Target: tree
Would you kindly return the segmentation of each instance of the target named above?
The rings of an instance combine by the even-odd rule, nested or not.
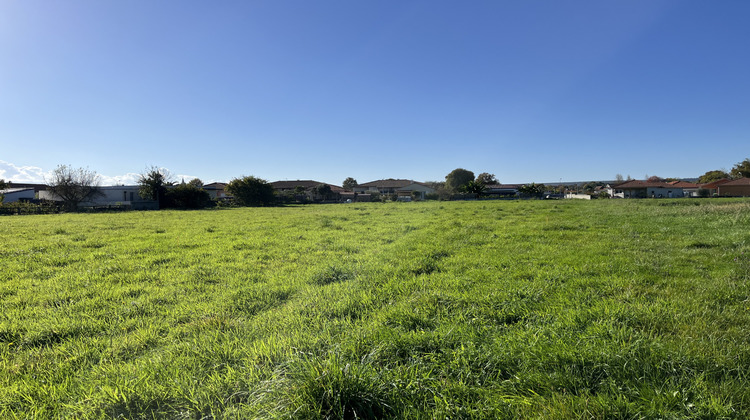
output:
[[[466,186],[469,182],[475,180],[473,171],[466,170],[462,168],[458,168],[450,172],[446,177],[446,187],[454,192],[461,191],[462,187]]]
[[[615,182],[620,183],[622,183],[624,180],[623,175],[618,173],[615,178]]]
[[[3,200],[4,200],[4,196],[1,192],[1,191],[6,189],[7,187],[8,189],[8,184],[4,179],[0,179],[0,204],[2,204]]]
[[[518,188],[518,192],[523,195],[532,196],[539,196],[544,193],[545,189],[544,184],[538,184],[532,183],[530,184],[526,184]]]
[[[203,188],[204,184],[202,180],[198,178],[194,178],[188,182],[187,185],[191,185],[192,186],[201,189]]]
[[[477,176],[475,181],[484,185],[488,185],[497,184],[499,183],[494,174],[487,173],[485,172],[486,173],[481,173]]]
[[[332,190],[330,186],[326,184],[320,184],[313,188],[315,189],[314,190],[315,194],[319,196],[324,200],[325,200],[329,199],[332,194]]]
[[[251,176],[245,176],[241,178],[236,178],[230,181],[225,188],[228,193],[232,195],[238,204],[244,206],[268,206],[274,203],[275,199],[273,187],[265,180]]]
[[[472,180],[463,187],[463,191],[467,193],[472,194],[477,198],[484,194],[486,188],[484,183],[478,181]]]
[[[746,159],[741,162],[738,162],[733,168],[730,173],[732,178],[741,178],[743,177],[750,178],[750,159]]]
[[[140,174],[138,182],[140,186],[139,190],[139,194],[141,198],[153,200],[157,201],[159,208],[161,208],[162,204],[166,204],[166,195],[168,187],[175,185],[168,170],[153,166],[148,168],[144,174]]]
[[[207,207],[211,202],[211,198],[208,192],[190,183],[181,183],[181,184],[167,190],[165,196],[164,207],[171,208],[194,209]]]
[[[342,187],[347,191],[353,191],[353,188],[357,186],[358,184],[357,180],[351,177],[347,177],[343,182]]]
[[[74,168],[68,165],[59,165],[52,173],[51,178],[48,182],[48,192],[62,200],[64,208],[69,211],[75,211],[80,203],[89,201],[102,194],[99,188],[100,179],[98,174],[85,168]]]
[[[702,175],[698,178],[698,182],[702,184],[709,183],[723,179],[727,179],[731,176],[726,171],[720,170],[711,170],[713,171],[708,171]]]
[[[654,176],[647,177],[647,181],[652,182],[662,182],[666,181],[662,178],[654,175]]]

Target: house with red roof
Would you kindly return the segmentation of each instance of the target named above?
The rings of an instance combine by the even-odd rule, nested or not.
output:
[[[650,181],[632,180],[614,186],[615,194],[621,194],[625,198],[677,198],[687,196],[683,187],[694,188],[697,192],[698,185],[690,183],[679,184],[683,181],[678,181],[673,184],[665,181]]]
[[[706,195],[710,197],[718,194],[718,187],[725,183],[730,182],[730,179],[723,178],[725,179],[718,180],[709,183],[701,184],[699,189],[707,190]]]
[[[731,196],[740,197],[738,196],[746,197],[750,196],[750,178],[745,177],[734,180],[718,185],[718,196]]]

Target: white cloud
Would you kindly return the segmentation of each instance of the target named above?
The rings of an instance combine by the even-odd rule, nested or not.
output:
[[[128,173],[124,175],[108,176],[104,175],[100,175],[101,185],[105,186],[108,185],[133,185],[137,184],[140,174],[136,173]]]
[[[0,179],[3,179],[7,181],[22,183],[44,183],[45,176],[49,177],[49,171],[46,172],[41,168],[33,166],[17,166],[11,163],[0,160]]]
[[[10,182],[25,183],[45,183],[45,179],[51,179],[52,170],[45,171],[43,168],[32,166],[18,166],[12,163],[0,160],[0,178]],[[101,186],[116,185],[134,185],[138,183],[139,173],[129,173],[122,175],[116,175],[112,176],[99,174]],[[184,175],[186,182],[194,177]]]

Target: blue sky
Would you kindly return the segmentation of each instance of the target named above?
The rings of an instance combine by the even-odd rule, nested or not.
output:
[[[0,179],[35,181],[59,164],[87,167],[101,174],[105,183],[130,182],[150,165],[164,167],[180,177],[198,177],[209,183],[251,174],[268,180],[313,179],[338,185],[349,175],[362,182],[391,177],[440,181],[454,168],[493,173],[504,183],[602,180],[622,176],[696,177],[710,170],[728,168],[750,156],[750,24],[750,2],[743,0],[715,2],[686,0],[536,1],[308,1],[70,0],[66,2],[2,0],[0,4]]]

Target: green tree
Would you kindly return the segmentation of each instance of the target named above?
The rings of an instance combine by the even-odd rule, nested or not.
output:
[[[192,186],[198,188],[202,189],[204,185],[203,181],[201,179],[197,178],[194,178],[187,183],[187,184]]]
[[[208,192],[190,183],[183,183],[172,188],[167,189],[165,196],[165,200],[164,207],[170,208],[189,209],[195,209],[207,207],[211,204],[211,198]]]
[[[463,187],[463,191],[469,194],[473,195],[477,198],[481,197],[485,193],[486,187],[484,183],[478,181],[472,180]]]
[[[528,196],[540,196],[544,193],[545,189],[545,184],[538,184],[532,183],[530,184],[526,184],[518,188],[518,192],[523,195]]]
[[[148,168],[145,173],[140,174],[138,182],[140,186],[139,189],[139,195],[141,198],[153,200],[157,201],[159,208],[164,204],[166,204],[166,195],[168,188],[174,185],[173,177],[169,171],[165,169],[153,166]]]
[[[238,204],[244,206],[269,206],[275,203],[275,199],[273,187],[265,180],[251,176],[245,176],[241,178],[236,178],[230,181],[225,188],[228,193],[232,195]]]
[[[730,173],[732,178],[741,178],[743,177],[750,178],[750,159],[746,159],[741,162],[738,162],[732,169]]]
[[[353,188],[357,186],[358,184],[357,180],[351,177],[348,177],[343,181],[342,186],[346,191],[353,191]]]
[[[455,192],[462,191],[462,188],[475,179],[473,172],[462,168],[458,168],[446,175],[446,187],[451,190]]]
[[[100,179],[97,173],[84,168],[74,168],[68,165],[59,165],[53,172],[49,181],[47,181],[48,187],[48,191],[54,196],[62,200],[64,208],[69,211],[73,211],[77,210],[79,204],[93,199],[102,194],[99,188]]]
[[[332,190],[330,186],[326,184],[318,184],[314,189],[315,194],[321,197],[322,200],[328,200],[332,195]]]
[[[698,178],[698,182],[702,184],[709,183],[723,179],[727,179],[731,176],[726,171],[720,170],[711,170],[713,171],[708,171],[702,175]]]
[[[486,173],[480,173],[476,178],[475,182],[480,183],[484,185],[489,185],[498,184],[499,182],[496,178],[494,174]]]
[[[8,189],[8,184],[4,179],[0,179],[0,205],[4,200],[4,196],[1,192],[1,191],[6,189],[7,187]]]

